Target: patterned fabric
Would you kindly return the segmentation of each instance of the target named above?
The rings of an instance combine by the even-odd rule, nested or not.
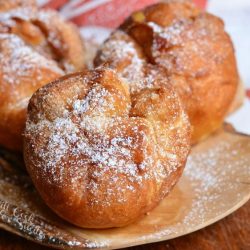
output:
[[[108,36],[112,30],[120,25],[127,16],[132,12],[154,3],[161,1],[159,0],[93,0],[37,0],[39,5],[44,8],[48,8],[57,9],[66,19],[70,20],[79,26],[82,34],[84,38],[97,44],[102,43]],[[193,0],[200,8],[205,8],[207,0]]]
[[[68,19],[74,22],[80,26],[99,26],[108,28],[112,28],[116,27],[132,12],[154,3],[159,2],[159,0],[101,0],[71,0],[73,1],[65,0],[39,0],[40,5],[46,8],[53,8],[58,10]],[[207,0],[195,0],[196,4],[202,8],[204,8]]]
[[[250,89],[248,89],[247,92],[247,97],[250,98]]]

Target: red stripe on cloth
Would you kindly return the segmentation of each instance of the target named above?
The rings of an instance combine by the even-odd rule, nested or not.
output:
[[[246,92],[247,97],[250,98],[250,89],[247,89]]]
[[[105,2],[100,2],[95,8],[94,6],[88,10],[75,16],[70,19],[74,22],[79,26],[90,25],[100,26],[110,28],[114,28],[121,24],[126,17],[130,15],[134,11],[140,9],[146,6],[160,1],[158,0],[112,0]],[[91,2],[95,3],[96,0],[81,0],[76,4],[74,4],[74,1],[64,0],[51,0],[42,7],[47,8],[59,9],[65,5],[64,11],[69,13],[82,7],[86,6]],[[193,0],[198,7],[204,9],[208,0]],[[68,2],[71,2],[71,4],[67,5]]]
[[[52,0],[50,1],[43,6],[41,7],[46,8],[58,9],[64,5],[69,1],[67,0]]]
[[[66,3],[70,1],[68,0],[50,0],[50,1],[43,6],[43,7],[48,8],[58,8],[65,4]],[[196,5],[203,9],[205,9],[207,2],[207,0],[193,0]],[[83,0],[81,1],[75,5],[76,7],[81,5],[85,3],[93,1],[94,0]]]
[[[158,0],[126,0],[126,3],[124,3],[124,0],[117,0],[115,1],[110,1],[90,10],[71,19],[74,22],[80,26],[89,25],[94,25],[106,27],[110,28],[114,28],[116,27],[123,22],[124,19],[134,11],[142,8],[148,5],[158,2]]]
[[[206,8],[207,0],[193,0],[195,4],[199,7],[204,10]]]
[[[80,3],[75,4],[74,8],[79,7],[77,6],[81,6],[85,4],[93,1],[94,0],[83,0],[79,2]]]

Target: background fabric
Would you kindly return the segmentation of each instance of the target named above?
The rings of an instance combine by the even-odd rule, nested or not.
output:
[[[225,23],[226,29],[231,36],[233,40],[236,52],[238,66],[240,75],[244,84],[246,87],[246,93],[247,97],[244,104],[239,111],[232,115],[228,120],[230,122],[234,125],[236,129],[244,133],[250,134],[250,0],[210,0],[207,5],[208,11],[214,14],[219,16],[223,19]]]

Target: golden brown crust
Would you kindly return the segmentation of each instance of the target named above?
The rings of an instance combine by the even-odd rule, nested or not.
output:
[[[1,118],[0,123],[0,144],[8,148],[15,150],[22,150],[22,139],[21,135],[23,130],[26,117],[26,108],[30,97],[37,89],[64,74],[68,72],[73,72],[83,70],[85,63],[84,48],[79,34],[74,25],[63,20],[56,12],[48,10],[38,10],[34,3],[27,1],[27,6],[18,1],[11,1],[5,4],[0,5],[5,11],[0,14],[0,44],[1,48],[0,53],[0,114]]]
[[[179,178],[183,170],[190,147],[190,133],[189,123],[178,97],[172,87],[167,84],[161,88],[145,89],[131,96],[128,91],[126,83],[120,80],[111,69],[100,68],[95,70],[66,76],[38,90],[30,100],[24,139],[24,152],[27,169],[37,189],[47,204],[59,215],[70,222],[82,227],[95,228],[104,228],[124,226],[134,221],[156,206],[163,197],[168,193]]]
[[[226,114],[234,97],[239,80],[233,46],[229,36],[224,30],[223,22],[218,18],[210,14],[202,12],[189,1],[169,1],[166,3],[160,3],[134,13],[124,22],[118,30],[114,32],[108,40],[104,43],[95,60],[96,66],[105,63],[116,70],[125,78],[134,79],[134,75],[140,75],[145,68],[143,65],[153,65],[157,68],[161,68],[162,72],[167,76],[169,82],[174,85],[180,96],[189,116],[193,130],[192,142],[194,143],[203,138],[215,130],[221,125]],[[120,48],[121,41],[130,40],[134,51],[127,48]],[[124,65],[126,61],[126,53],[133,57],[133,61],[129,64],[121,69],[120,65]],[[128,67],[136,70],[131,70],[129,75],[126,72]],[[132,80],[133,84],[131,87],[134,91],[137,87]]]
[[[62,69],[67,73],[75,72],[84,69],[85,65],[85,51],[83,42],[77,29],[74,24],[66,21],[55,11],[51,10],[39,10],[33,7],[13,9],[1,14],[0,21],[0,31],[3,32],[15,34],[40,53],[49,58],[55,60]]]
[[[38,88],[62,75],[63,71],[59,68],[55,62],[44,57],[29,47],[25,45],[21,39],[15,35],[9,34],[0,34],[0,115],[0,144],[1,144],[11,149],[18,150],[22,149],[22,140],[21,135],[23,131],[26,117],[26,110],[29,99]]]

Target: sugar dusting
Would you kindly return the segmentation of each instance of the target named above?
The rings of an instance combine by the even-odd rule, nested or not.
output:
[[[168,227],[164,227],[155,233],[149,234],[142,236],[142,240],[162,239],[166,236],[171,238],[176,235],[181,235],[184,233],[192,232],[210,221],[215,219],[230,211],[234,205],[241,201],[244,194],[242,188],[250,191],[249,184],[250,172],[249,157],[245,155],[242,142],[229,143],[225,140],[220,140],[218,143],[205,151],[191,153],[189,157],[184,171],[183,178],[187,178],[191,186],[193,192],[187,195],[193,196],[191,206],[181,221]]]
[[[67,46],[68,46],[62,38],[61,32],[63,32],[63,26],[69,25],[64,21],[64,20],[57,12],[50,10],[42,10],[38,12],[36,17],[34,17],[34,20],[37,20],[43,23],[47,28],[47,33],[48,31],[47,38],[48,42],[52,44],[57,50],[62,51],[67,51]],[[70,66],[71,65],[67,66],[70,67]]]
[[[16,20],[19,19],[27,21],[29,21],[31,17],[35,17],[37,13],[37,9],[29,6],[24,7],[26,8],[21,7],[13,9],[3,12],[1,12],[0,19],[0,26],[2,29],[1,25],[3,24],[11,27],[11,26],[15,25]]]
[[[192,205],[190,213],[185,217],[184,222],[191,226],[198,224],[193,219],[199,219],[200,223],[204,223],[207,219],[207,214],[211,214],[215,217],[220,215],[221,211],[226,210],[228,205],[227,202],[220,198],[222,193],[226,190],[229,195],[239,188],[240,185],[244,185],[244,178],[250,175],[249,159],[239,152],[242,146],[239,142],[233,146],[225,141],[220,141],[216,147],[210,149],[203,153],[191,155],[188,160],[184,175],[188,177],[191,181],[196,197],[195,201]],[[240,192],[235,198],[235,205],[238,199],[240,199]],[[239,173],[239,166],[242,166]],[[223,167],[218,168],[218,164]],[[232,161],[233,157],[236,160]]]
[[[124,81],[128,83],[131,93],[137,93],[146,88],[152,88],[161,85],[161,82],[168,82],[168,78],[166,73],[161,66],[163,66],[167,69],[172,66],[166,58],[161,59],[160,55],[162,52],[158,49],[157,39],[153,39],[152,50],[152,55],[158,65],[149,62],[149,58],[145,54],[143,47],[136,43],[134,39],[122,30],[116,30],[105,43],[101,46],[99,54],[96,58],[96,65],[103,63],[116,70],[119,75]],[[152,28],[155,33],[156,34],[166,40],[169,39],[173,45],[181,42],[180,34],[181,34],[185,26],[177,24],[172,26],[168,29],[164,29],[155,23],[149,22],[148,27]],[[164,62],[167,65],[163,65]]]
[[[182,43],[181,33],[185,30],[185,26],[180,22],[174,22],[171,26],[167,27],[163,27],[153,22],[147,22],[148,26],[152,28],[154,33],[158,35],[160,37],[166,40],[170,43],[171,46],[177,45]]]
[[[186,86],[182,83],[182,88],[186,87],[185,91],[191,88],[189,84],[190,79],[205,76],[214,72],[219,66],[223,64],[228,56],[232,51],[231,43],[228,38],[219,20],[215,17],[201,13],[194,12],[192,15],[185,17],[173,17],[170,23],[165,26],[164,21],[161,23],[161,18],[156,22],[143,20],[142,23],[135,21],[126,23],[112,34],[101,47],[96,58],[97,66],[108,61],[108,65],[117,70],[120,75],[128,80],[132,92],[135,92],[145,87],[150,87],[149,82],[145,78],[150,77],[151,79],[158,75],[164,73],[170,77],[181,76],[188,80]],[[143,25],[152,32],[146,39],[142,37],[147,35],[144,32]],[[155,68],[156,74],[152,74],[148,68]],[[147,12],[143,13],[147,16]]]
[[[123,32],[118,30],[113,33],[109,39],[109,40],[104,43],[101,47],[100,61],[105,63],[117,70],[122,79],[128,83],[132,94],[135,90],[142,89],[145,87],[143,83],[144,75],[144,69],[146,62],[145,58],[139,55],[138,50],[134,41],[127,34]]]
[[[24,8],[22,7],[9,10],[1,13],[0,18],[0,33],[15,33],[22,39],[32,48],[39,53],[50,59],[53,59],[61,69],[68,73],[74,72],[76,71],[76,67],[75,63],[79,63],[81,59],[76,59],[76,57],[83,58],[83,51],[80,51],[81,43],[80,38],[77,37],[75,28],[55,11],[51,10],[39,10],[34,7],[28,6]],[[78,51],[78,55],[74,54]],[[31,34],[27,34],[28,31]]]
[[[1,48],[0,59],[1,69],[0,69],[4,82],[10,84],[19,84],[21,79],[29,78],[31,74],[35,67],[37,67],[37,79],[38,81],[40,76],[41,78],[43,74],[42,70],[46,69],[51,70],[59,74],[62,74],[62,72],[52,60],[49,60],[44,57],[25,44],[20,38],[15,35],[9,34],[0,34],[0,50]],[[36,84],[35,80],[33,84]],[[39,65],[40,67],[36,66]]]
[[[158,214],[154,214],[154,211],[148,214],[146,221],[142,222],[142,228],[140,228],[140,221],[136,224],[130,226],[129,237],[125,241],[133,242],[150,242],[157,239],[160,240],[192,231],[210,219],[214,219],[214,216],[218,216],[227,211],[235,204],[242,199],[242,186],[245,190],[249,190],[249,184],[243,184],[249,180],[250,173],[249,160],[247,149],[243,149],[246,145],[240,141],[231,143],[221,140],[209,149],[201,152],[192,152],[188,160],[186,168],[184,172],[184,178],[187,178],[192,186],[193,193],[188,193],[184,189],[183,192],[187,195],[193,195],[192,203],[190,208],[188,208],[188,213],[179,221],[173,225],[167,226],[162,219],[158,218],[159,222],[152,225],[152,221],[157,221]],[[15,220],[8,219],[9,221],[18,222],[24,221],[20,230],[30,235],[36,234],[36,241],[43,241],[47,236],[49,229],[53,235],[63,239],[65,236],[59,231],[53,233],[53,227],[49,224],[37,224],[35,217],[36,213],[31,217],[26,217],[21,212],[19,215],[19,210],[15,210],[15,215],[11,214],[1,214],[8,218],[15,216]],[[91,236],[93,234],[101,237],[100,240],[85,242],[85,246],[89,248],[112,246],[114,240],[122,236],[124,240],[124,231],[129,230],[125,228],[119,233],[121,229],[109,231],[101,231],[81,230],[75,227],[72,231],[77,235],[86,238],[86,233]],[[68,245],[76,246],[81,243],[81,239],[75,240],[74,237],[69,235],[67,239]],[[7,205],[0,204],[1,211],[9,209]],[[2,179],[1,175],[2,182],[9,182],[14,178]],[[140,234],[133,234],[133,226]],[[230,202],[226,201],[229,195],[231,197]],[[19,188],[23,191],[23,185]],[[51,240],[56,239],[52,235]],[[17,188],[18,184],[12,188]],[[109,237],[111,232],[113,237]],[[152,220],[148,219],[153,216]],[[25,222],[26,218],[30,219]],[[11,203],[15,204],[15,200]]]
[[[95,61],[97,65],[103,63],[116,70],[118,74],[128,85],[132,94],[137,93],[144,89],[148,89],[156,87],[159,87],[162,81],[166,83],[168,80],[166,76],[162,70],[158,67],[152,64],[148,63],[148,59],[143,55],[143,53],[138,45],[134,40],[121,30],[116,30],[111,36],[101,47],[100,51],[101,51],[99,58]]]
[[[195,227],[198,223],[206,221],[204,215],[209,213],[208,209],[216,209],[215,202],[221,201],[221,207],[227,207],[220,199],[220,191],[226,189],[235,189],[238,184],[241,180],[236,178],[235,182],[231,182],[230,176],[235,174],[236,169],[235,164],[246,166],[242,169],[242,173],[250,174],[247,160],[243,156],[235,162],[226,161],[231,159],[227,153],[228,151],[232,154],[238,155],[238,150],[230,151],[230,145],[222,141],[214,148],[205,153],[193,155],[190,155],[184,175],[193,181],[193,187],[197,199],[192,205],[191,210],[184,219],[183,223],[191,228]],[[79,143],[79,136],[80,128],[89,132],[96,132],[103,133],[110,124],[114,122],[112,119],[108,119],[101,117],[85,117],[83,122],[81,121],[77,126],[72,121],[68,110],[65,110],[65,114],[63,118],[56,119],[53,124],[47,121],[41,124],[42,130],[45,128],[53,132],[53,136],[49,140],[49,148],[50,153],[58,152],[58,155],[51,162],[51,154],[46,155],[41,150],[41,157],[45,157],[48,162],[47,166],[49,170],[55,165],[69,152],[69,148],[74,145],[73,153],[87,155],[93,163],[104,164],[111,168],[115,166],[122,166],[122,162],[117,164],[117,159],[112,156],[117,153],[114,148],[120,147],[121,151],[119,154],[126,157],[132,157],[126,148],[132,146],[132,139],[128,137],[124,139],[120,137],[113,138],[106,153],[100,152],[99,144],[104,142],[94,138],[96,148],[89,150],[89,141],[84,139]],[[89,109],[89,101],[83,100],[77,100],[73,103],[74,117],[86,113]],[[168,228],[150,236],[143,236],[142,239],[148,239],[152,236],[160,239],[164,236],[174,234],[179,231],[175,226],[174,228]],[[221,160],[226,162],[223,171],[218,172],[217,164],[219,164],[216,158],[217,155],[222,155],[226,157]],[[124,49],[121,53],[125,52],[127,54],[133,55],[132,44],[125,45],[127,46],[122,46]],[[143,65],[142,61],[136,57],[132,59],[132,64]],[[90,243],[87,247],[101,247],[102,243]],[[129,175],[137,170],[137,167],[129,167]],[[93,177],[97,178],[105,172],[94,172]],[[92,190],[96,189],[95,181],[88,187]],[[77,158],[76,164],[88,163],[89,161],[79,162]],[[215,193],[211,194],[211,188],[216,189]],[[128,185],[127,188],[133,190],[133,186]],[[132,71],[128,70],[127,74],[131,75]],[[201,166],[204,164],[207,165],[207,169]],[[80,178],[81,172],[79,172],[80,175],[75,178]],[[212,207],[207,204],[215,204]],[[139,168],[143,168],[142,164]],[[73,167],[73,171],[77,170]],[[229,186],[227,181],[230,181]],[[36,127],[31,129],[38,129]],[[110,181],[116,181],[111,179]]]
[[[83,198],[87,191],[93,197],[89,203],[93,206],[108,207],[115,203],[127,204],[130,195],[144,189],[146,185],[155,185],[159,190],[170,174],[182,165],[183,160],[187,154],[189,149],[186,139],[187,119],[183,112],[173,114],[173,124],[169,127],[165,122],[147,120],[146,118],[130,116],[131,102],[129,98],[126,99],[124,93],[120,95],[118,90],[113,92],[89,79],[83,76],[82,84],[92,84],[84,98],[73,97],[55,119],[48,120],[42,112],[38,114],[39,122],[28,121],[26,127],[26,137],[39,137],[39,148],[36,139],[31,141],[34,154],[39,160],[34,171],[50,185],[65,188],[65,186],[78,196],[82,192]],[[178,101],[169,96],[168,100],[174,107],[179,105]],[[46,98],[50,98],[49,94],[42,97],[47,104]],[[66,202],[72,204],[70,197]],[[163,129],[168,132],[161,135]],[[102,198],[97,198],[100,191]],[[152,95],[153,99],[159,96]],[[169,131],[170,137],[166,137]],[[165,147],[165,152],[161,147]]]
[[[250,169],[248,152],[246,148],[246,144],[242,141],[227,142],[229,141],[222,139],[214,144],[208,149],[191,153],[188,159],[183,178],[187,179],[191,187],[192,193],[187,193],[191,190],[182,190],[184,194],[192,198],[192,202],[190,208],[188,203],[183,203],[186,207],[179,208],[184,211],[184,216],[173,223],[166,222],[162,221],[162,207],[159,214],[154,211],[150,212],[144,220],[135,225],[131,225],[128,229],[130,233],[127,241],[133,243],[135,240],[144,244],[159,240],[170,239],[197,230],[205,224],[213,221],[217,221],[220,216],[224,216],[237,204],[242,200],[245,194],[250,191],[249,181],[250,175]],[[134,229],[137,233],[132,237]],[[108,243],[112,246],[112,240]],[[249,142],[247,147],[249,150]],[[171,214],[174,211],[170,210]]]

